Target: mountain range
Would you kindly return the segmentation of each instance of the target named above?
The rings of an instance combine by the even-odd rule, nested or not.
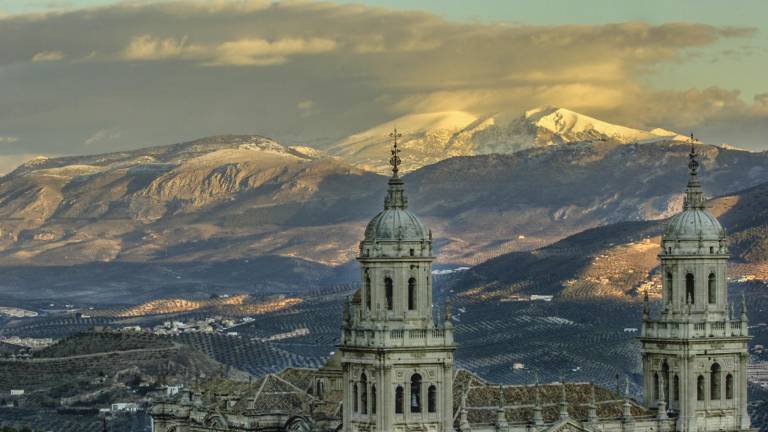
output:
[[[355,247],[368,220],[382,207],[387,178],[325,151],[304,147],[290,147],[256,135],[227,135],[171,145],[98,155],[35,159],[18,167],[0,180],[0,286],[23,297],[34,287],[45,286],[51,297],[75,291],[107,302],[111,291],[123,299],[130,298],[128,287],[139,283],[150,297],[182,288],[202,295],[214,285],[231,290],[287,289],[292,278],[299,287],[354,280]],[[475,265],[495,256],[538,249],[588,229],[621,222],[663,219],[679,209],[687,174],[686,163],[690,146],[675,136],[624,128],[575,114],[569,121],[561,121],[557,134],[541,134],[520,151],[511,140],[504,153],[454,156],[414,170],[404,177],[413,210],[427,221],[435,235],[439,266]],[[768,154],[700,144],[704,188],[710,196],[726,195],[768,182]],[[543,125],[571,112],[561,109],[530,111],[518,120]],[[255,266],[251,283],[241,275],[246,261]],[[233,284],[222,284],[221,272],[232,272]],[[110,283],[108,275],[127,279],[124,284]],[[212,269],[208,272],[193,271],[195,267]],[[433,131],[444,125],[436,120]],[[69,277],[56,279],[65,270]],[[92,272],[97,271],[104,277],[94,278]],[[578,139],[559,146],[556,142]]]
[[[622,144],[651,142],[666,140],[686,141],[686,137],[671,131],[658,128],[647,131],[608,123],[564,108],[552,107],[542,107],[529,110],[518,117],[503,113],[478,118],[468,112],[454,111],[407,115],[350,136],[331,146],[327,151],[356,166],[383,174],[389,172],[389,133],[396,127],[403,135],[400,141],[404,170],[409,171],[455,156],[470,156],[497,153],[506,154],[530,148],[578,142],[611,141]]]

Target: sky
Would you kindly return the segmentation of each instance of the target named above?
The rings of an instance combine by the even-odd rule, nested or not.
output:
[[[768,83],[763,78],[768,67],[768,4],[762,0],[733,1],[701,0],[618,2],[611,0],[572,1],[450,0],[289,1],[277,3],[262,0],[142,1],[71,0],[67,1],[0,0],[0,173],[35,155],[89,154],[173,143],[223,133],[253,133],[273,137],[287,144],[328,145],[348,135],[407,114],[460,110],[476,115],[520,116],[527,109],[544,105],[561,106],[619,124],[643,128],[660,127],[686,133],[693,131],[706,142],[768,151]]]

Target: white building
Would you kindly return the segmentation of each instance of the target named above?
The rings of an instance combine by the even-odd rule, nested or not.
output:
[[[453,430],[453,333],[449,310],[444,323],[436,324],[432,315],[432,235],[426,225],[409,210],[403,180],[398,176],[399,152],[396,142],[392,152],[393,173],[384,203],[384,210],[374,217],[368,225],[359,249],[362,288],[345,307],[341,344],[343,381],[343,430],[347,432],[368,431],[409,431],[418,425],[419,430],[439,432]]]
[[[725,234],[717,219],[706,210],[697,176],[698,160],[693,148],[690,155],[690,178],[683,212],[672,218],[663,236],[660,254],[663,282],[662,312],[652,317],[646,293],[640,337],[644,380],[644,401],[630,399],[628,378],[623,393],[588,383],[558,383],[504,386],[491,384],[464,370],[454,370],[453,357],[455,347],[449,307],[441,324],[432,317],[432,236],[428,228],[409,210],[403,180],[398,177],[398,152],[396,144],[392,153],[393,173],[382,211],[369,223],[359,247],[362,286],[344,306],[340,348],[322,369],[287,369],[279,374],[264,377],[244,391],[232,394],[214,394],[204,388],[184,389],[179,399],[158,401],[151,411],[154,432],[264,431],[427,432],[753,432],[747,410],[748,325],[745,301],[737,318],[728,302],[726,279],[727,249]],[[532,300],[552,301],[551,296],[532,296]]]
[[[750,420],[747,410],[748,319],[743,299],[740,316],[735,316],[732,305],[728,303],[727,275],[728,252],[725,231],[715,217],[705,208],[703,195],[698,178],[699,161],[692,145],[689,166],[690,172],[683,211],[672,218],[663,234],[660,257],[663,279],[662,310],[658,317],[650,317],[646,300],[641,335],[644,375],[645,403],[649,406],[658,406],[659,411],[670,409],[677,413],[676,430],[690,432],[720,430],[733,431],[750,429]]]

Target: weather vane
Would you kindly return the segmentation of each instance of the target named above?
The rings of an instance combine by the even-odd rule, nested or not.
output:
[[[397,176],[399,169],[398,167],[402,160],[399,158],[399,154],[401,151],[398,147],[397,142],[398,138],[402,137],[402,135],[395,127],[393,131],[389,135],[389,137],[393,138],[393,147],[391,153],[390,164],[392,164],[394,177],[398,177]]]
[[[690,160],[688,165],[691,172],[691,174],[695,175],[699,166],[699,164],[696,159],[697,155],[694,144],[699,140],[693,136],[692,132],[690,135],[689,141],[691,145],[691,151],[689,155]]]

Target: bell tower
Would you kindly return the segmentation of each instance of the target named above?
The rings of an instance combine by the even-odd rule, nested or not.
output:
[[[453,353],[455,349],[449,309],[444,324],[436,324],[432,310],[432,233],[421,220],[409,210],[403,180],[398,176],[400,161],[397,140],[401,136],[396,129],[389,135],[394,139],[390,162],[393,167],[383,210],[371,220],[360,243],[358,260],[361,267],[361,288],[345,306],[340,347],[343,377],[343,430],[349,432],[363,431],[402,432],[411,430],[445,432],[452,430]]]
[[[692,134],[688,166],[689,175],[683,211],[671,218],[662,236],[660,259],[662,279],[662,305],[659,316],[651,317],[646,293],[641,336],[644,377],[645,403],[651,408],[667,409],[677,417],[677,430],[690,432],[703,431],[742,431],[750,429],[750,419],[747,410],[747,344],[749,340],[746,307],[743,298],[740,316],[734,316],[733,307],[728,301],[727,272],[728,254],[725,231],[715,217],[706,209],[698,174],[699,164],[694,139]]]

